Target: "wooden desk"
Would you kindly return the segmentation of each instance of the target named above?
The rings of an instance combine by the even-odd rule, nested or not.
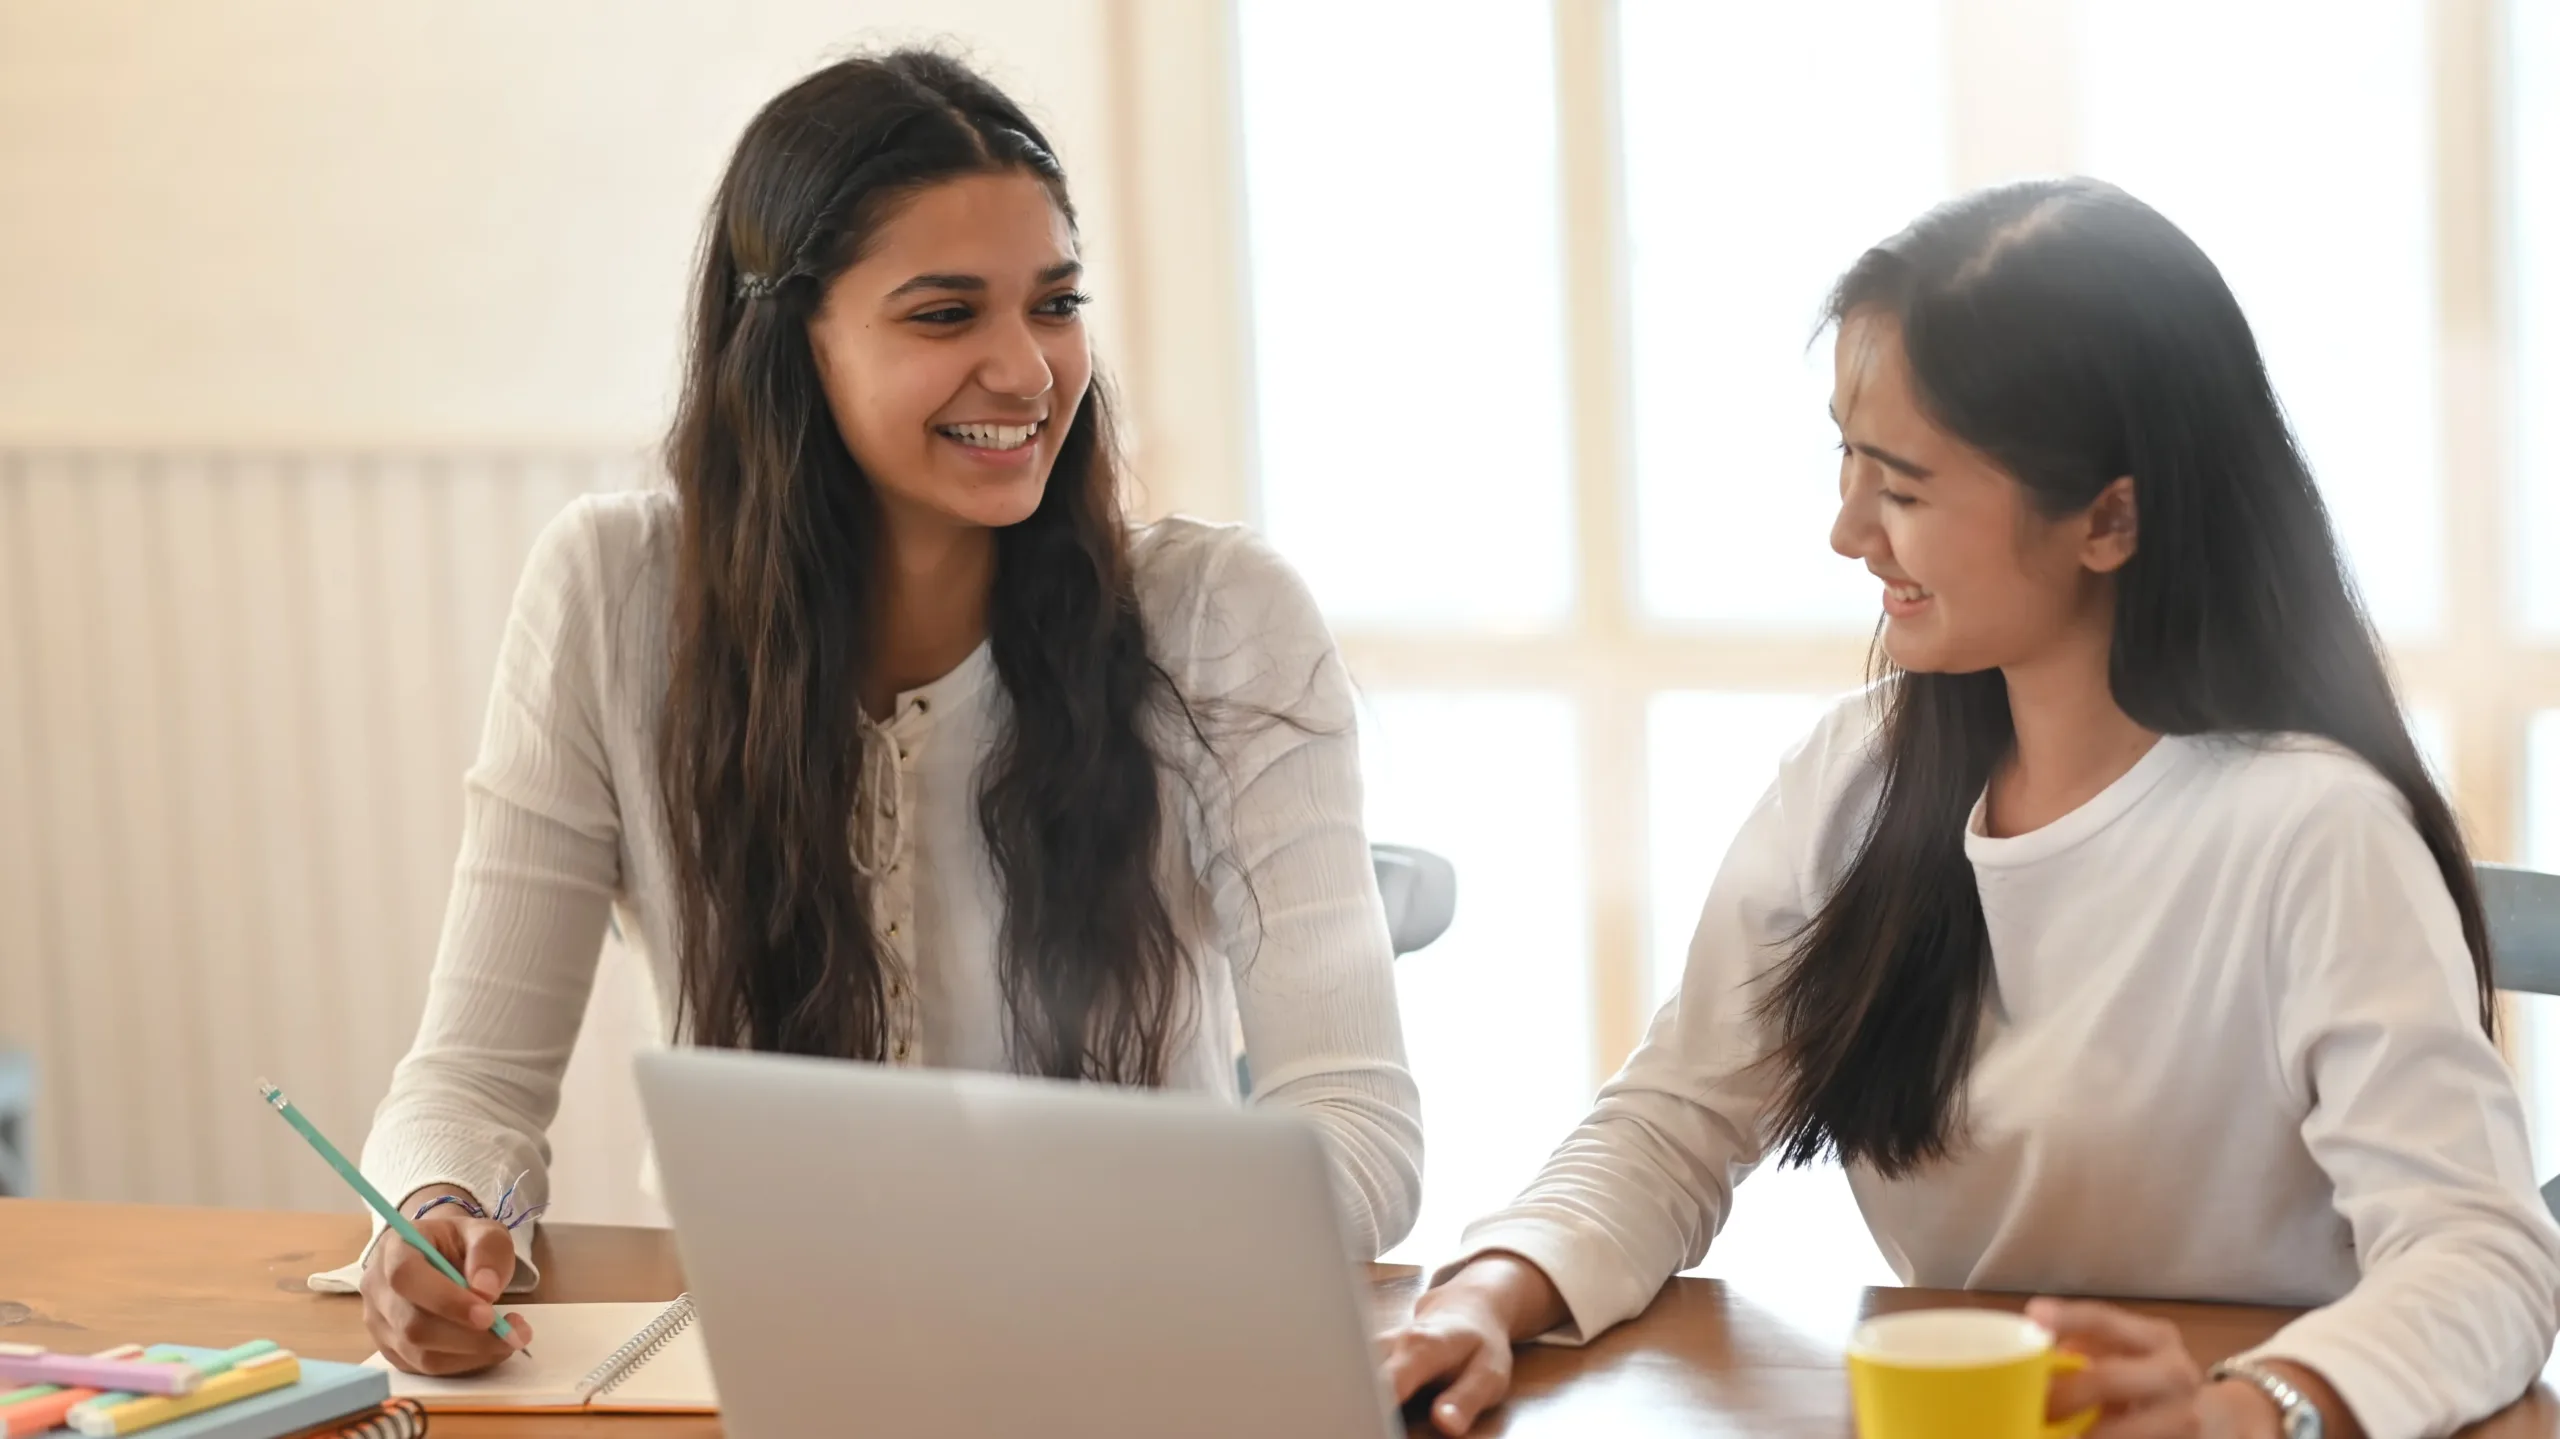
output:
[[[136,1340],[227,1344],[262,1336],[318,1358],[356,1362],[371,1352],[356,1300],[308,1293],[304,1276],[339,1262],[364,1240],[365,1222],[353,1217],[0,1200],[0,1338],[78,1349]],[[1812,1289],[1781,1294],[1743,1293],[1711,1280],[1676,1280],[1643,1316],[1583,1350],[1531,1349],[1521,1355],[1515,1399],[1476,1432],[1506,1439],[1768,1436],[1844,1439],[1852,1433],[1839,1354],[1852,1327],[1868,1314],[1935,1305],[2015,1306],[2000,1296],[1892,1289]],[[667,1300],[683,1287],[666,1231],[565,1225],[547,1228],[536,1250],[545,1284],[524,1302]],[[710,1419],[438,1416],[432,1432],[441,1439],[523,1439],[534,1434],[642,1439],[716,1439],[719,1426]],[[2256,1342],[2282,1323],[2286,1311],[2223,1306],[2139,1305],[2180,1324],[2198,1361],[2209,1363]],[[2560,1406],[2547,1385],[2472,1432],[2479,1439],[2560,1439]],[[1410,1269],[1373,1271],[1382,1320],[1408,1310],[1420,1280]]]
[[[358,1363],[373,1352],[356,1299],[310,1293],[306,1276],[345,1262],[367,1238],[368,1221],[354,1216],[0,1200],[0,1339],[85,1351],[125,1342],[238,1343],[261,1337],[313,1358]],[[567,1225],[545,1229],[535,1245],[544,1285],[515,1302],[664,1301],[683,1289],[669,1232],[647,1229]],[[717,1421],[703,1417],[439,1416],[430,1426],[435,1439],[528,1439],[532,1436],[618,1436],[622,1439],[720,1439]]]

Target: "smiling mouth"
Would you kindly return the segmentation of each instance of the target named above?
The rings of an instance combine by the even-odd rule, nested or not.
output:
[[[1046,421],[1019,424],[972,423],[937,427],[937,433],[971,448],[1000,452],[1018,450],[1031,444],[1046,428]]]

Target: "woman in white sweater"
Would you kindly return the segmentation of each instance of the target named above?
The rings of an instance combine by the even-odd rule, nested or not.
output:
[[[2560,1325],[2560,1236],[2536,1192],[2518,1095],[2495,1047],[2488,942],[2460,831],[2419,758],[2240,309],[2210,261],[2164,218],[2111,186],[2076,179],[2006,186],[1950,202],[1858,260],[1832,296],[1841,503],[1831,542],[1882,582],[1881,682],[1831,715],[1787,761],[1714,877],[1678,996],[1517,1203],[1479,1223],[1391,1347],[1387,1371],[1399,1399],[1445,1380],[1433,1417],[1457,1434],[1505,1392],[1514,1340],[1583,1341],[1643,1309],[1668,1276],[1700,1261],[1753,1166],[1839,1155],[1879,1244],[1908,1283],[2036,1293],[2249,1301],[2311,1308],[2238,1366],[2203,1374],[2173,1329],[2099,1302],[2038,1300],[2030,1311],[2094,1362],[2053,1385],[2054,1414],[2101,1409],[2093,1438],[2438,1434],[2506,1404],[2534,1379]]]
[[[611,907],[687,1043],[1234,1094],[1236,1021],[1253,1057],[1254,1101],[1305,1113],[1329,1138],[1340,1200],[1361,1259],[1400,1239],[1418,1207],[1422,1137],[1392,989],[1391,949],[1364,835],[1349,681],[1307,591],[1280,559],[1242,530],[1171,521],[1136,530],[1124,519],[1110,412],[1086,347],[1073,212],[1047,141],[1006,96],[948,57],[905,51],[830,65],[768,104],[741,138],[710,215],[695,305],[689,378],[667,451],[673,491],[590,498],[549,527],[528,564],[505,636],[443,938],[419,1035],[377,1116],[363,1166],[464,1269],[470,1291],[378,1235],[360,1278],[373,1335],[396,1364],[438,1374],[481,1368],[509,1352],[486,1328],[503,1292],[530,1285],[529,1232],[483,1216],[512,1185],[515,1214],[545,1202],[546,1137]]]

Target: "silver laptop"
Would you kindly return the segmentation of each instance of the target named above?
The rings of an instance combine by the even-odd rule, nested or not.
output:
[[[677,1049],[642,1053],[636,1067],[670,1212],[732,1439],[804,1439],[810,1435],[1059,1436],[1063,1439],[1326,1439],[1397,1434],[1372,1351],[1364,1287],[1346,1254],[1320,1138],[1304,1121],[1245,1112],[1210,1099],[727,1052]]]

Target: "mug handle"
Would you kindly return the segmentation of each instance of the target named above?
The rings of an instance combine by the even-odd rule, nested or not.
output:
[[[2099,1416],[2099,1410],[2093,1407],[2057,1421],[2048,1423],[2043,1430],[2045,1439],[2075,1439],[2089,1429]],[[2056,1375],[2079,1372],[2087,1369],[2088,1357],[2078,1352],[2057,1347],[2049,1351],[2048,1379]]]

